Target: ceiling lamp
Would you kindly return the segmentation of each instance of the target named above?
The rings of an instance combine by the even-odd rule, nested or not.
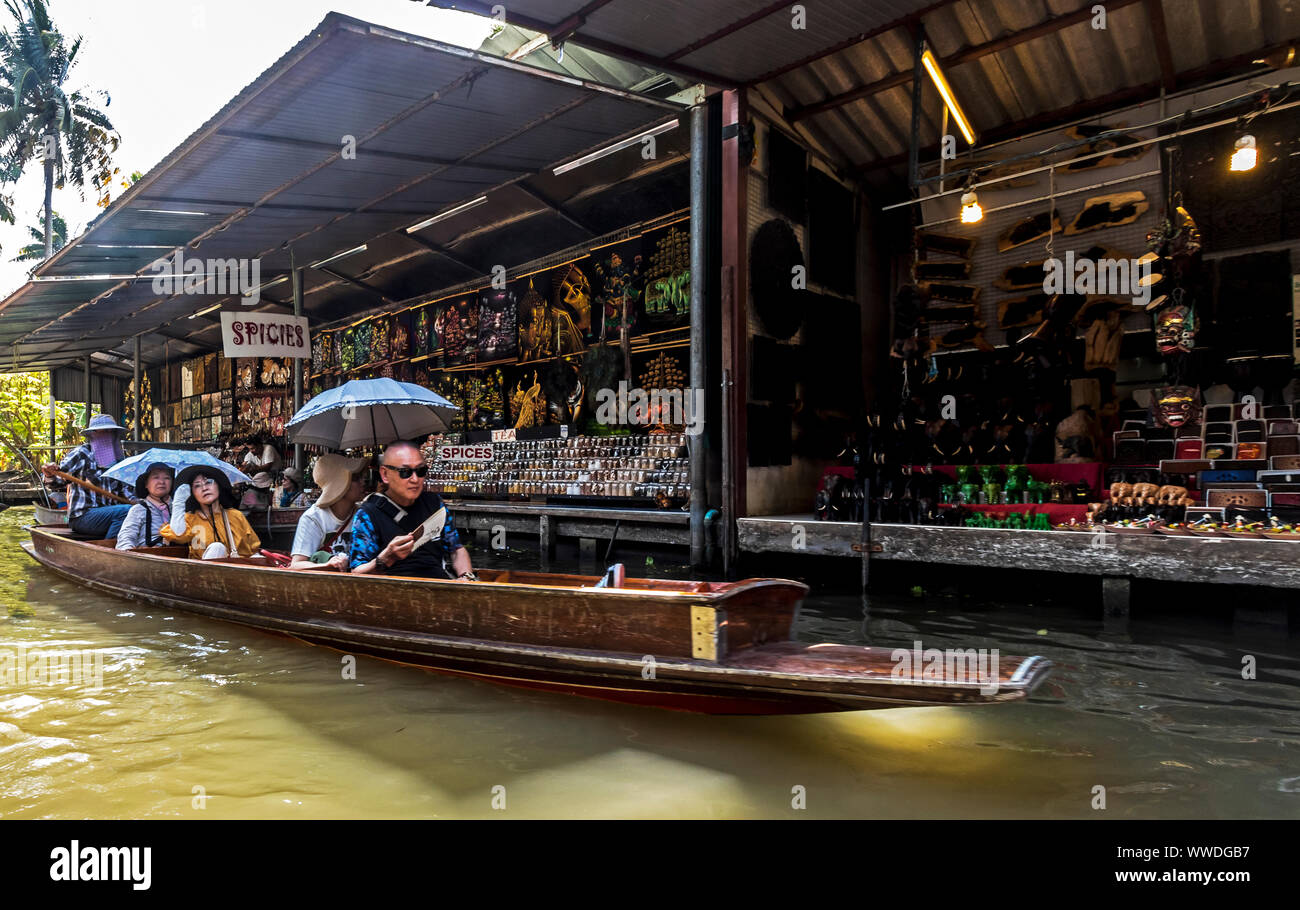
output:
[[[1240,136],[1235,142],[1230,164],[1230,171],[1238,172],[1251,170],[1256,166],[1258,157],[1256,141],[1254,136],[1248,133]]]
[[[975,192],[972,188],[968,188],[961,197],[961,222],[967,224],[976,223],[982,220],[983,212]]]
[[[948,109],[956,121],[968,145],[975,145],[976,135],[967,117],[957,101],[954,93],[931,50],[927,46],[922,53],[922,64],[931,78]]]

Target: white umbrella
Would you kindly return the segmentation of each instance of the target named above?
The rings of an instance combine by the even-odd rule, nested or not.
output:
[[[351,380],[315,396],[296,413],[286,425],[290,442],[339,449],[384,445],[400,440],[415,440],[431,434],[447,432],[458,407],[435,393],[416,385],[388,379]]]

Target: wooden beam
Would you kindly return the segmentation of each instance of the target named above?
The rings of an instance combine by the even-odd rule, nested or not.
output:
[[[322,266],[316,266],[317,270],[356,287],[380,299],[384,304],[397,307],[399,303],[391,299],[382,291],[373,285],[358,279]]]
[[[1052,18],[1036,26],[1011,33],[1000,38],[969,48],[939,60],[941,68],[948,71],[958,66],[1007,49],[1025,42],[1048,36],[1065,28],[1088,21],[1094,15],[1089,5],[1076,11]],[[793,108],[785,115],[792,123],[910,82],[912,77],[911,72],[899,72],[864,86],[834,95],[822,101]],[[1137,2],[1139,0],[1112,0],[1107,6],[1107,14]]]
[[[1166,92],[1173,91],[1177,81],[1166,24],[1163,7],[1163,0],[1143,0],[1154,40],[1161,72],[1161,83]]]

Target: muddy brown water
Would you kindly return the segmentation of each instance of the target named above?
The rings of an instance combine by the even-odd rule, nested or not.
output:
[[[859,596],[814,594],[805,603],[799,639],[900,646],[999,648],[1002,654],[1042,654],[1056,663],[1055,674],[1030,702],[981,708],[920,708],[797,717],[705,717],[518,690],[359,657],[355,679],[345,679],[338,653],[232,625],[91,592],[38,567],[19,547],[32,509],[13,508],[0,515],[0,654],[85,651],[102,655],[102,687],[0,674],[0,818],[47,818],[666,818],[957,818],[1248,818],[1300,816],[1300,646],[1284,632],[1164,618],[1105,633],[1097,616],[1025,605],[972,605],[956,600],[872,596],[866,614]],[[630,574],[674,574],[673,566],[634,566]],[[1243,657],[1255,658],[1256,679],[1242,679]],[[515,565],[530,565],[536,557],[513,552]]]

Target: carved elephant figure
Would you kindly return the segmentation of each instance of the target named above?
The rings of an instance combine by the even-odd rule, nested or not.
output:
[[[1157,493],[1157,500],[1160,505],[1165,506],[1175,506],[1182,505],[1190,503],[1189,491],[1186,487],[1171,485],[1165,485],[1160,487]],[[1188,500],[1188,503],[1183,502],[1184,498]]]
[[[1114,505],[1128,505],[1128,500],[1132,496],[1133,485],[1123,482],[1117,482],[1110,485],[1110,502]]]
[[[1133,485],[1132,496],[1132,504],[1137,505],[1147,505],[1156,504],[1159,490],[1159,485],[1151,483],[1139,483]]]

